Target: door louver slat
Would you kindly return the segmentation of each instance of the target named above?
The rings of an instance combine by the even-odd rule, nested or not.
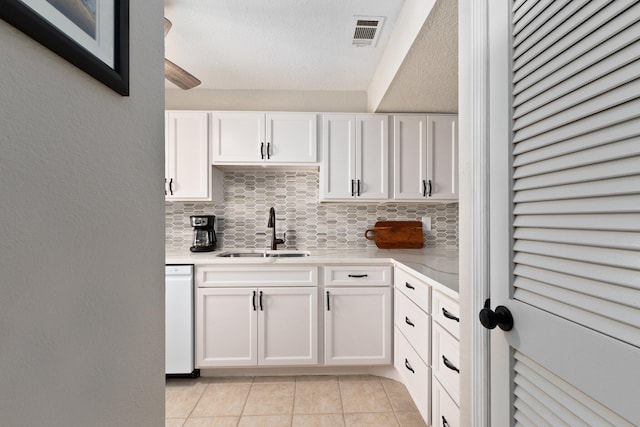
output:
[[[584,278],[555,272],[543,268],[532,267],[524,265],[518,265],[516,272],[519,276],[527,278],[534,281],[553,285],[566,290],[601,299],[616,304],[632,308],[633,300],[636,289],[628,288]],[[630,318],[624,323],[633,324],[640,324],[640,318]],[[640,315],[636,309],[634,315]]]
[[[520,392],[529,390],[533,385],[543,393],[562,403],[562,406],[573,414],[571,419],[592,427],[609,426],[631,427],[631,424],[599,403],[583,393],[519,352],[515,352],[516,362],[514,368],[516,375],[516,383],[520,385],[516,393],[516,399],[527,400],[522,398]],[[539,427],[546,424],[533,424]]]
[[[514,59],[522,58],[520,64],[524,63],[534,57],[547,46],[557,43],[577,28],[581,24],[590,19],[593,15],[613,1],[609,0],[596,2],[592,2],[582,0],[578,1],[572,1],[568,7],[562,9],[552,18],[542,22],[542,25],[538,28],[534,28],[530,25],[526,27],[530,32],[531,39],[527,43],[514,45]],[[521,23],[518,22],[514,28],[515,42],[523,34],[518,31]],[[513,69],[517,70],[519,67],[516,62]],[[579,41],[578,37],[573,41]],[[526,53],[527,57],[523,57]]]
[[[594,131],[589,133],[576,136],[563,141],[552,144],[533,147],[529,147],[532,151],[522,152],[514,161],[514,166],[520,166],[573,153],[581,152],[590,153],[588,149],[640,136],[640,126],[634,121],[628,121]],[[524,151],[526,142],[520,143]]]
[[[640,100],[637,99],[632,101],[624,103],[591,116],[582,118],[578,118],[565,126],[554,128],[542,134],[526,132],[526,128],[514,134],[514,141],[517,145],[514,148],[514,154],[520,154],[521,152],[528,151],[536,147],[550,145],[567,139],[586,134],[623,122],[640,117]]]
[[[603,213],[629,213],[638,212],[638,206],[640,206],[640,195],[632,195],[616,196],[555,201],[529,202],[522,202],[517,204],[514,209],[514,213],[518,215],[527,214],[565,214],[569,215],[574,214]]]
[[[531,165],[520,162],[515,171],[514,177],[519,178],[547,173],[577,167],[634,156],[640,156],[640,138],[629,140],[625,140],[592,148],[587,151],[580,151],[564,155],[546,159],[540,159]]]
[[[531,19],[529,24],[525,26],[519,21],[514,27],[514,33],[513,46],[514,50],[520,48],[521,52],[529,49],[531,45],[531,40],[527,40],[532,33],[536,32],[538,38],[546,36],[551,31],[558,26],[558,17],[563,15],[558,13],[562,9],[564,14],[571,15],[582,6],[581,2],[566,0],[558,0],[551,3],[539,14]],[[517,57],[515,52],[513,56]]]
[[[535,125],[547,118],[554,117],[554,122],[562,124],[572,122],[576,117],[582,117],[594,114],[602,110],[622,102],[626,102],[638,97],[640,82],[632,76],[640,74],[640,61],[636,61],[596,80],[585,83],[569,92],[553,94],[554,100],[546,103],[543,107],[518,117],[514,124],[514,130],[518,130],[528,126],[533,126],[531,131],[535,130]],[[598,102],[586,102],[600,95]]]
[[[623,49],[608,56],[595,63],[590,63],[590,65],[573,74],[570,79],[555,80],[556,73],[552,77],[553,81],[546,79],[530,87],[514,97],[514,105],[518,107],[518,115],[514,117],[518,119],[541,107],[546,107],[552,102],[575,91],[579,91],[585,86],[597,80],[608,78],[610,74],[619,74],[619,70],[623,68],[629,72],[634,70],[633,65],[626,67],[630,64],[637,63],[640,56],[640,42],[636,40]],[[627,81],[633,74],[624,73],[622,81]],[[589,53],[583,57],[582,61],[588,62]],[[638,29],[640,25],[634,25],[631,29]],[[558,72],[564,73],[564,69]]]
[[[640,214],[580,214],[576,215],[519,215],[515,220],[514,225],[517,227],[542,227],[550,229],[558,228],[588,230],[635,231],[640,231]]]
[[[557,71],[565,64],[574,61],[596,46],[611,38],[637,21],[634,13],[619,14],[634,4],[633,8],[640,8],[635,0],[618,0],[592,16],[586,16],[586,20],[575,23],[575,27],[563,25],[551,34],[550,40],[545,40],[536,44],[537,50],[529,50],[530,54],[521,56],[514,64],[514,92],[517,93]],[[576,28],[580,28],[579,32],[574,32]],[[593,12],[598,12],[598,5]],[[577,35],[586,33],[585,37]],[[597,5],[601,2],[590,2]]]

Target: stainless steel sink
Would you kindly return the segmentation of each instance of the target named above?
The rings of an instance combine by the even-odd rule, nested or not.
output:
[[[223,252],[217,255],[219,257],[227,257],[231,258],[238,257],[258,258],[275,257],[279,258],[288,257],[306,257],[310,255],[310,253],[306,251],[288,250],[264,250],[246,249],[241,250],[236,250]]]

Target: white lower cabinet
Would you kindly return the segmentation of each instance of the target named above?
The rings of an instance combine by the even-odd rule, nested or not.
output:
[[[431,286],[401,268],[396,268],[394,272],[395,298],[396,355],[395,366],[402,377],[405,385],[426,423],[429,424],[431,417],[431,383],[432,377],[430,365],[431,348],[430,331],[431,327],[430,306]]]
[[[317,266],[285,266],[272,269],[253,266],[205,266],[196,267],[196,297],[195,322],[196,364],[197,368],[244,366],[283,366],[314,365],[318,364],[318,307]],[[257,286],[260,277],[264,286]]]
[[[324,308],[324,365],[390,365],[392,361],[392,321],[392,267],[388,265],[330,265],[323,268],[324,286],[323,290]]]
[[[397,341],[398,341],[395,365],[401,376],[406,387],[425,421],[428,422],[430,418],[431,371],[427,363],[421,358],[402,333],[397,333]]]
[[[459,305],[456,299],[438,292],[434,291],[432,306],[433,311],[432,344],[433,398],[433,426],[456,427],[460,425],[459,416],[460,361],[459,340]]]
[[[314,365],[318,363],[317,308],[317,288],[282,287],[284,288],[198,288],[196,294],[196,364],[198,368],[229,366],[277,365],[285,366],[296,365]]]
[[[258,365],[315,365],[318,361],[318,337],[317,288],[288,288],[272,288],[258,289]]]
[[[459,409],[457,405],[440,384],[437,380],[433,382],[433,412],[432,427],[460,427],[460,420]]]
[[[387,287],[359,287],[355,288],[341,287],[324,288],[324,361],[326,365],[372,365],[391,364],[391,349],[392,345],[391,322],[391,289]]]

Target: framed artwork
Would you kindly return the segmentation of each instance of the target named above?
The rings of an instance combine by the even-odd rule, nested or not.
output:
[[[0,18],[7,22],[90,75],[123,96],[129,96],[129,0],[0,0]]]

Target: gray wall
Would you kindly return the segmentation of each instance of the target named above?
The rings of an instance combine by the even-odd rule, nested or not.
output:
[[[163,112],[164,108],[162,2],[131,2],[131,97],[122,97],[0,20],[0,182],[2,186],[0,208],[0,425],[10,426],[164,426],[163,266],[164,262],[163,141]]]

